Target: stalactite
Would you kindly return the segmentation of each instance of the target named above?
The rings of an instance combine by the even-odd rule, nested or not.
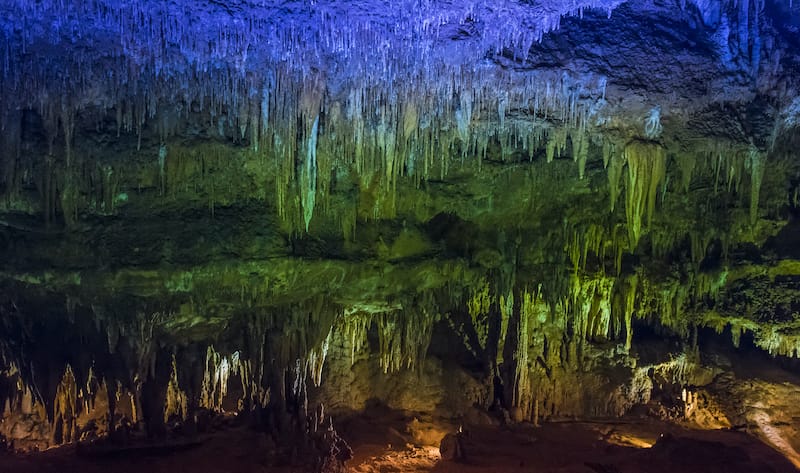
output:
[[[158,151],[158,163],[160,183],[160,191],[161,195],[164,195],[166,190],[166,179],[165,170],[166,160],[168,153],[167,148],[165,144],[161,144]]]
[[[169,320],[172,314],[161,312],[154,312],[149,314],[137,313],[135,320],[135,326],[131,328],[131,338],[133,338],[133,346],[137,357],[135,367],[136,371],[135,375],[141,380],[147,379],[155,370],[158,349],[157,340],[159,333],[166,321]]]
[[[372,322],[371,317],[368,313],[364,312],[347,310],[340,324],[341,329],[344,333],[345,337],[348,339],[351,350],[351,365],[355,363],[355,354],[361,351],[367,340],[367,332]]]
[[[482,349],[486,349],[489,327],[489,310],[491,303],[491,298],[489,294],[489,282],[484,280],[483,284],[478,284],[477,287],[473,288],[471,296],[467,303],[468,312],[472,320],[472,325],[478,336],[478,340]]]
[[[496,364],[499,365],[505,361],[503,357],[508,331],[509,321],[513,315],[514,305],[514,296],[512,291],[507,295],[501,295],[499,302],[501,319],[500,324],[498,338],[498,343]]]
[[[308,231],[310,222],[313,214],[316,203],[317,181],[317,157],[316,153],[319,124],[319,115],[314,120],[308,138],[305,166],[300,174],[300,178],[302,193],[303,218],[306,232]]]
[[[698,268],[701,262],[706,256],[706,251],[712,239],[712,235],[702,234],[697,231],[690,231],[689,237],[691,258],[696,268]]]
[[[333,328],[332,326],[320,347],[311,349],[307,357],[306,364],[306,370],[310,375],[314,386],[320,386],[322,382],[322,375],[323,369],[330,345]]]
[[[646,219],[646,225],[650,226],[654,212],[659,186],[665,178],[666,170],[666,155],[664,150],[661,146],[648,142],[634,141],[626,145],[624,154],[628,167],[628,171],[626,183],[626,214],[631,252],[635,249],[642,234],[643,219]]]
[[[600,262],[601,271],[603,268],[608,246],[613,246],[613,239],[609,239],[603,226],[593,223],[585,227],[578,227],[571,230],[571,234],[568,238],[566,247],[567,253],[573,265],[573,273],[576,274],[580,271],[586,270],[586,265],[590,254],[594,255]]]
[[[622,295],[622,306],[620,311],[623,319],[625,334],[625,350],[629,351],[631,347],[633,335],[633,325],[632,323],[635,312],[635,306],[638,284],[638,275],[631,275],[625,279],[621,287]]]
[[[603,278],[590,280],[583,283],[574,305],[575,309],[578,313],[574,316],[579,322],[580,331],[576,332],[575,336],[581,336],[588,341],[609,339],[611,335],[613,292],[616,282],[610,278]]]
[[[618,150],[616,143],[606,139],[603,145],[603,157],[607,172],[607,177],[609,184],[610,207],[612,214],[616,207],[616,203],[621,193],[621,181],[626,160],[626,156]]]
[[[751,179],[749,214],[750,222],[751,226],[756,224],[758,216],[758,209],[761,186],[765,171],[765,165],[766,155],[758,150],[755,146],[751,145],[748,154],[746,164],[750,171]]]
[[[457,125],[457,128],[460,140],[465,144],[469,142],[470,134],[470,130],[472,119],[472,98],[470,94],[462,92],[459,106],[455,112],[455,117]]]
[[[571,138],[573,151],[573,160],[578,163],[579,180],[585,178],[585,169],[588,156],[589,140],[587,134],[582,131],[576,131],[571,134]]]
[[[62,104],[60,120],[64,137],[66,167],[70,168],[72,164],[73,145],[73,141],[75,126],[75,110],[71,107]]]
[[[758,336],[755,344],[774,356],[778,355],[790,357],[800,357],[800,335],[789,333],[782,333],[781,329],[777,327],[773,327],[758,331],[763,332]]]
[[[566,147],[566,143],[569,136],[569,130],[564,126],[552,131],[548,137],[546,148],[546,159],[547,163],[551,163],[555,157],[560,157]]]
[[[689,192],[691,182],[696,166],[697,160],[693,154],[686,152],[676,153],[675,159],[681,174],[681,182],[683,190],[686,194]]]

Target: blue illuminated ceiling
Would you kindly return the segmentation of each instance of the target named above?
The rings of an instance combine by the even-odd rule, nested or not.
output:
[[[614,116],[640,117],[656,105],[668,116],[707,106],[710,102],[747,99],[766,94],[787,105],[793,96],[798,8],[780,0],[774,3],[701,0],[693,2],[549,1],[249,1],[239,0],[217,1],[7,0],[0,5],[0,56],[2,67],[2,107],[7,110],[32,108],[64,125],[75,113],[114,111],[120,128],[134,132],[165,110],[171,113],[195,105],[243,130],[278,113],[306,115],[310,124],[322,107],[349,120],[360,114],[377,127],[388,112],[399,120],[404,113],[399,104],[411,104],[417,116],[408,126],[458,128],[462,139],[478,122],[495,121],[490,127],[505,126],[505,117],[554,119],[573,127],[607,126]],[[162,135],[170,134],[168,117],[162,119]],[[491,117],[480,111],[495,110]]]

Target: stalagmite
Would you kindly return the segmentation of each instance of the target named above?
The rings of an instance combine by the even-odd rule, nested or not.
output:
[[[74,374],[70,365],[68,364],[62,377],[57,387],[56,393],[53,405],[53,440],[55,444],[64,443],[69,443],[76,440],[77,430],[76,420],[79,414],[77,406],[77,402],[78,390]]]
[[[207,350],[205,366],[201,391],[200,406],[211,410],[218,411],[222,411],[222,404],[228,389],[228,382],[231,371],[231,367],[228,358],[215,351],[214,346],[209,346]]]
[[[167,388],[164,416],[164,422],[167,422],[174,416],[181,420],[186,419],[188,412],[188,400],[186,394],[181,390],[178,378],[178,368],[174,355],[172,361],[172,365],[170,379]]]

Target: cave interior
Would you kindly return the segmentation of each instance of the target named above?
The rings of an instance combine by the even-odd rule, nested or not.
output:
[[[394,472],[783,472],[800,467],[800,2],[776,0],[0,0],[0,470],[12,472]]]

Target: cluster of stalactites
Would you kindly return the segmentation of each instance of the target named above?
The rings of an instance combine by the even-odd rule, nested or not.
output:
[[[652,142],[640,141],[634,141],[625,146],[623,153],[624,158],[627,164],[626,197],[626,219],[631,249],[635,249],[642,234],[645,223],[649,228],[653,217],[659,189],[666,176],[666,150],[661,146]]]
[[[497,5],[402,2],[385,6],[393,14],[360,16],[334,2],[294,5],[290,14],[283,2],[265,2],[247,9],[247,16],[211,5],[204,9],[188,9],[180,5],[95,0],[91,2],[10,2],[0,8],[5,17],[0,36],[9,47],[0,49],[3,80],[6,108],[0,111],[0,130],[15,132],[17,110],[36,109],[44,122],[48,159],[68,169],[73,165],[77,123],[115,118],[117,131],[134,132],[141,138],[144,131],[154,131],[161,145],[152,155],[161,170],[160,191],[164,194],[164,169],[170,137],[185,130],[188,117],[202,121],[220,138],[250,142],[253,150],[279,162],[280,177],[276,183],[278,213],[288,213],[295,229],[308,229],[317,207],[324,206],[333,168],[343,159],[354,166],[363,186],[378,176],[387,197],[374,208],[375,215],[394,212],[394,179],[401,174],[425,177],[448,170],[447,156],[485,154],[487,137],[497,136],[502,143],[529,139],[530,127],[506,121],[507,114],[551,120],[583,130],[599,98],[604,97],[604,78],[544,77],[533,73],[475,66],[487,51],[520,51],[518,60],[524,61],[532,44],[558,25],[563,14],[580,14],[587,8],[614,9],[618,0],[598,0]],[[69,178],[50,184],[52,195],[61,194],[66,221],[78,219],[76,176],[64,171]],[[462,27],[471,31],[469,41],[453,43],[456,51],[439,47],[439,41]],[[72,55],[51,55],[61,44],[70,49],[78,42],[83,46]],[[25,176],[25,171],[12,169],[4,175]],[[41,21],[47,28],[29,27]]]
[[[83,102],[101,102],[116,89],[110,85],[157,89],[169,95],[171,83],[218,67],[229,68],[242,78],[263,69],[265,64],[286,63],[300,71],[334,70],[338,64],[349,65],[337,73],[371,77],[375,81],[393,81],[400,74],[408,77],[438,75],[454,64],[474,64],[482,60],[486,52],[514,51],[516,61],[524,62],[533,43],[540,40],[543,34],[558,28],[562,15],[581,15],[585,9],[600,8],[609,12],[621,2],[617,0],[601,0],[530,2],[508,2],[500,6],[491,2],[451,3],[406,0],[388,3],[367,15],[339,2],[288,2],[266,1],[240,9],[211,5],[194,9],[187,4],[100,0],[88,2],[47,0],[35,4],[22,0],[13,0],[0,7],[4,19],[0,36],[9,47],[0,50],[0,69],[6,82],[33,95],[48,94],[54,97],[74,97]],[[468,30],[470,39],[442,48],[443,39]],[[116,66],[124,65],[126,74],[106,74]],[[60,47],[75,48],[74,54],[59,55]]]
[[[692,309],[693,301],[704,300],[713,305],[721,302],[722,291],[728,282],[728,268],[711,272],[698,272],[690,274],[689,280],[685,280],[675,277],[663,277],[656,280],[646,277],[636,277],[637,284],[634,299],[631,303],[638,317],[647,318],[651,324],[657,324],[688,341],[695,334],[698,327],[706,327],[714,330],[719,334],[726,332],[730,334],[732,344],[738,348],[743,333],[751,334],[754,345],[774,356],[800,357],[800,337],[795,333],[797,323],[792,320],[778,323],[764,323],[753,319],[750,314],[731,314],[723,315],[715,310],[696,311]]]
[[[7,415],[16,410],[21,410],[27,413],[32,413],[35,407],[40,404],[33,387],[24,382],[15,363],[12,362],[7,364],[6,368],[0,371],[0,375],[8,383],[10,383],[8,391],[0,393],[3,402],[2,411],[2,415]]]
[[[302,216],[295,221],[307,232],[315,211],[327,209],[332,175],[344,171],[357,179],[363,192],[375,195],[370,208],[362,209],[363,218],[393,217],[396,210],[396,189],[398,178],[407,177],[415,182],[446,175],[449,168],[472,156],[479,161],[486,155],[490,140],[496,140],[507,149],[527,148],[532,154],[551,132],[553,140],[570,133],[582,176],[588,152],[588,141],[584,130],[592,112],[586,105],[586,97],[600,98],[602,81],[592,78],[548,77],[533,75],[464,70],[442,79],[423,84],[413,80],[390,87],[356,85],[345,93],[335,94],[321,75],[303,81],[287,80],[279,73],[277,89],[285,92],[280,96],[272,95],[268,122],[263,121],[264,113],[250,113],[246,130],[259,130],[251,135],[254,149],[278,161],[277,204],[279,214],[286,220],[294,211]],[[508,117],[512,114],[527,117],[524,121]],[[502,85],[503,93],[497,94],[498,83]],[[559,125],[552,133],[552,121]]]
[[[224,412],[223,404],[228,394],[229,384],[232,375],[238,377],[241,384],[241,392],[242,398],[236,401],[236,409],[239,409],[245,400],[249,400],[251,406],[258,404],[265,405],[268,398],[253,375],[252,365],[250,361],[242,358],[237,350],[229,355],[224,355],[218,352],[210,344],[206,352],[206,359],[199,401],[199,406],[215,412]]]
[[[734,346],[739,346],[742,335],[746,333],[751,334],[755,345],[773,356],[780,356],[800,358],[800,337],[797,333],[797,322],[793,321],[775,324],[760,323],[747,317],[725,317],[712,311],[703,315],[699,321],[703,325],[713,329],[719,334],[729,332]]]
[[[396,372],[405,369],[419,368],[424,360],[430,343],[434,325],[440,318],[439,314],[431,313],[424,307],[416,307],[412,310],[401,309],[378,312],[347,312],[334,329],[343,333],[351,348],[351,363],[355,362],[356,356],[366,345],[368,331],[374,326],[378,337],[379,364],[385,373]]]
[[[546,405],[550,413],[571,403],[576,406],[581,404],[579,400],[560,398],[568,389],[569,384],[587,362],[587,344],[616,341],[620,352],[630,351],[633,332],[633,318],[640,316],[641,308],[636,305],[640,295],[637,276],[580,278],[576,275],[572,277],[567,293],[555,298],[545,295],[542,285],[534,290],[524,290],[516,297],[500,298],[501,306],[508,304],[513,306],[500,310],[518,318],[510,325],[516,328],[515,332],[502,333],[502,338],[512,342],[513,361],[514,372],[511,401],[518,419],[537,421]],[[512,309],[515,303],[518,309]]]
[[[585,176],[585,169],[588,158],[589,144],[589,136],[583,126],[578,128],[566,126],[555,128],[548,136],[546,140],[546,159],[547,163],[551,163],[556,157],[561,157],[564,153],[567,147],[568,139],[571,145],[572,158],[578,165],[578,177],[582,180]],[[529,151],[533,152],[534,148],[529,147]]]
[[[675,278],[657,282],[639,273],[607,276],[600,272],[591,276],[576,270],[558,294],[548,294],[552,286],[540,285],[532,290],[513,291],[507,295],[499,295],[485,279],[477,281],[466,298],[464,310],[473,331],[471,336],[451,314],[446,319],[454,331],[462,336],[465,347],[478,358],[482,356],[489,337],[490,317],[501,317],[496,326],[499,331],[497,365],[506,364],[512,368],[510,399],[513,417],[518,420],[538,421],[541,417],[568,414],[621,415],[637,403],[648,402],[653,377],[646,370],[633,370],[631,383],[608,392],[608,403],[591,403],[586,393],[591,391],[592,382],[600,385],[608,380],[593,380],[590,370],[597,365],[598,350],[607,350],[616,354],[628,354],[632,348],[635,319],[648,319],[650,324],[663,326],[688,341],[696,324],[703,323],[685,312],[691,298],[714,297],[725,283],[725,272],[715,277],[684,281]],[[657,366],[655,374],[679,385],[686,382],[685,359],[677,359],[672,362]],[[773,351],[794,347],[795,340],[788,337],[759,338],[762,344],[772,343]],[[503,358],[504,353],[511,353],[511,358]],[[353,318],[350,322],[354,323],[364,320]],[[585,242],[578,246],[595,246]]]
[[[467,302],[467,310],[469,314],[481,349],[486,349],[489,333],[489,328],[490,307],[492,303],[492,299],[490,295],[490,286],[488,281],[484,280],[471,288],[471,295]]]
[[[679,153],[675,157],[681,176],[681,182],[684,192],[689,192],[693,176],[697,174],[706,174],[713,183],[714,194],[724,192],[747,195],[749,202],[749,219],[747,223],[752,229],[757,224],[761,197],[761,189],[766,170],[767,158],[771,151],[759,149],[752,144],[746,145],[720,140],[711,140],[696,146],[697,150],[694,154],[686,153]],[[724,235],[712,235],[720,239],[725,246],[729,239]],[[693,247],[693,254],[701,259],[705,248],[700,248],[701,252],[695,252]],[[701,238],[708,241],[712,236],[702,234]]]
[[[758,217],[759,202],[761,193],[761,186],[766,170],[766,163],[768,152],[759,149],[751,143],[749,146],[720,141],[710,142],[701,152],[701,155],[707,158],[712,164],[714,176],[714,192],[719,192],[723,185],[728,192],[739,192],[745,177],[749,177],[749,211],[750,225],[754,225]]]
[[[613,258],[614,275],[619,275],[621,271],[623,253],[628,249],[629,239],[623,224],[615,224],[611,230],[600,224],[592,223],[586,226],[581,225],[571,229],[565,236],[566,241],[565,246],[567,255],[572,263],[573,267],[573,274],[577,275],[587,270],[587,265],[591,257],[597,258],[600,264],[598,268],[602,273],[605,269],[605,261],[609,258]]]
[[[528,420],[537,423],[546,409],[554,414],[558,411],[569,410],[569,405],[577,405],[581,402],[572,402],[564,397],[566,385],[570,382],[570,376],[566,374],[575,372],[581,362],[578,358],[577,347],[583,343],[579,335],[564,337],[568,326],[580,327],[580,323],[564,312],[563,307],[551,308],[542,296],[541,290],[525,291],[518,297],[519,310],[515,333],[508,334],[516,343],[513,350],[514,374],[512,382],[512,403],[515,420]]]
[[[746,177],[750,187],[749,204],[749,226],[757,222],[761,181],[763,180],[766,154],[753,146],[747,147],[717,140],[697,143],[695,153],[680,152],[673,155],[675,174],[667,174],[668,164],[666,149],[657,142],[636,139],[624,144],[607,137],[602,143],[601,150],[607,178],[611,213],[615,213],[621,198],[624,198],[625,222],[579,221],[571,222],[567,227],[565,248],[576,274],[587,269],[587,262],[596,257],[601,270],[605,269],[607,261],[613,261],[616,275],[620,273],[623,253],[636,251],[639,241],[644,234],[649,234],[650,253],[656,257],[662,257],[688,239],[691,246],[691,258],[696,267],[704,257],[711,241],[720,240],[725,255],[731,241],[730,228],[715,228],[713,222],[703,222],[691,227],[675,222],[655,228],[653,222],[658,204],[665,204],[669,192],[691,194],[693,179],[712,181],[714,193],[727,192],[734,195],[741,192]],[[746,226],[744,221],[734,223],[740,227]]]
[[[432,176],[443,177],[450,167],[472,156],[480,162],[493,139],[505,150],[527,149],[531,155],[546,141],[548,161],[563,152],[569,137],[582,178],[588,153],[586,128],[603,103],[605,79],[601,77],[474,68],[470,65],[453,65],[431,77],[426,74],[402,74],[399,70],[391,80],[374,80],[369,74],[342,78],[329,71],[312,73],[280,63],[266,66],[258,73],[242,76],[233,69],[212,69],[187,77],[166,77],[169,86],[152,88],[139,84],[104,84],[100,78],[98,88],[108,87],[110,93],[85,98],[80,94],[39,95],[20,107],[39,111],[46,131],[48,172],[58,177],[51,184],[53,199],[58,198],[67,222],[74,221],[90,200],[105,212],[114,210],[120,163],[106,163],[92,181],[104,181],[98,195],[79,198],[97,185],[81,185],[83,171],[71,169],[85,157],[76,153],[76,123],[114,116],[117,130],[136,133],[141,144],[143,132],[156,132],[160,147],[143,151],[152,155],[153,169],[158,171],[157,185],[160,195],[183,183],[168,179],[180,155],[172,152],[172,138],[200,121],[214,138],[237,143],[248,142],[253,153],[277,167],[274,198],[280,216],[298,230],[309,230],[315,211],[327,209],[333,174],[351,173],[367,191],[380,195],[366,216],[390,217],[394,214],[396,181],[406,175],[418,182]],[[30,173],[19,158],[19,136],[7,136],[2,176],[7,192],[21,187],[20,179]],[[0,110],[0,126],[5,134],[19,135],[21,114]],[[112,77],[128,77],[130,71],[122,71]],[[201,149],[193,158],[203,160]]]
[[[749,189],[749,221],[736,223],[740,226],[755,226],[758,219],[761,186],[765,175],[768,152],[759,149],[753,145],[744,145],[717,139],[699,141],[693,145],[694,152],[681,151],[672,155],[677,173],[676,181],[670,181],[671,173],[667,176],[668,162],[666,149],[658,142],[635,139],[624,144],[609,138],[602,141],[602,155],[608,182],[610,207],[613,214],[621,197],[624,197],[627,235],[617,233],[618,228],[598,228],[594,223],[577,232],[568,248],[576,269],[583,269],[587,249],[592,250],[599,257],[605,255],[609,246],[613,247],[618,269],[621,254],[616,249],[621,248],[634,252],[643,234],[650,232],[658,203],[666,200],[668,190],[688,194],[693,191],[692,182],[696,179],[711,180],[714,194],[725,192],[735,195]],[[692,243],[692,260],[698,263],[705,255],[706,248],[712,240],[719,239],[726,248],[729,241],[728,229],[717,229],[702,225],[691,228],[671,225],[649,235],[653,255],[664,255],[687,237]],[[627,242],[619,240],[626,236]]]
[[[629,382],[618,387],[616,391],[608,398],[613,407],[615,415],[622,416],[634,406],[646,404],[650,401],[657,385],[662,389],[666,384],[675,387],[683,387],[683,398],[687,395],[686,387],[692,385],[698,378],[704,374],[696,353],[671,354],[668,360],[656,364],[637,366],[633,368],[631,378]],[[686,403],[687,399],[682,399]]]
[[[331,329],[319,347],[312,348],[308,355],[307,361],[308,371],[314,385],[318,387],[322,384],[322,373],[324,365],[330,345],[332,335],[333,327]]]
[[[763,349],[774,356],[778,355],[797,358],[800,357],[800,335],[782,329],[784,327],[771,327],[766,329],[760,328],[756,331],[757,335],[756,345]]]
[[[333,325],[325,337],[319,345],[310,347],[306,355],[295,360],[294,373],[295,377],[294,381],[293,390],[295,394],[305,393],[307,384],[309,378],[315,387],[319,387],[322,383],[323,377],[323,370],[330,346],[333,333]]]

